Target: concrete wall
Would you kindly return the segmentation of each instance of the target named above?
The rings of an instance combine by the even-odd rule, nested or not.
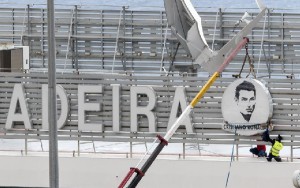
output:
[[[145,188],[163,187],[168,188],[193,188],[197,187],[214,188],[224,188],[229,169],[230,161],[202,160],[168,160],[158,159],[153,164],[145,176],[140,183],[138,187]],[[60,187],[65,188],[116,188],[128,172],[129,168],[134,166],[138,163],[137,159],[114,159],[75,157],[60,158]],[[231,171],[228,186],[228,188],[261,188],[265,187],[280,188],[293,188],[292,177],[295,170],[300,169],[300,163],[294,163],[286,162],[278,163],[274,162],[270,163],[254,158],[250,161],[246,162],[241,161],[232,163]],[[48,157],[32,157],[0,156],[0,186],[34,186],[47,187],[49,183],[48,178]]]

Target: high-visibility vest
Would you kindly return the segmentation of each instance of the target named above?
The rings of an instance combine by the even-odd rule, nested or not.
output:
[[[271,149],[271,153],[272,155],[277,157],[278,155],[279,157],[279,151],[283,148],[283,144],[281,142],[277,141],[275,141],[275,142]]]

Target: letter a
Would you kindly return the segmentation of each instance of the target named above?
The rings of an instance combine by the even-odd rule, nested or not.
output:
[[[11,100],[9,110],[5,127],[7,129],[12,129],[13,127],[13,122],[23,122],[25,126],[25,129],[30,129],[32,128],[32,124],[29,117],[28,108],[26,103],[25,96],[24,88],[22,84],[15,84]],[[17,111],[18,103],[19,101],[20,112],[15,112]]]

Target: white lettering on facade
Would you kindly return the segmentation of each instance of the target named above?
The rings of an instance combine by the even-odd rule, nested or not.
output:
[[[89,86],[83,85],[79,85],[78,88],[78,130],[83,131],[103,131],[103,126],[101,123],[97,122],[92,122],[91,120],[87,121],[86,118],[86,112],[91,111],[100,111],[101,107],[102,106],[98,103],[93,103],[88,101],[86,97],[87,94],[98,94],[102,93],[102,86],[98,86],[90,85]]]
[[[13,93],[11,98],[9,110],[6,123],[5,126],[6,129],[11,129],[13,128],[14,122],[22,122],[24,123],[25,129],[31,129],[32,127],[32,123],[30,119],[27,105],[25,97],[24,86],[21,84],[15,84],[14,87]]]
[[[100,116],[102,104],[99,99],[103,94],[103,87],[98,85],[78,85],[78,131],[104,131]],[[146,117],[148,121],[148,132],[157,132],[155,108],[157,101],[155,92],[151,86],[132,86],[130,89],[130,131],[135,132],[141,131],[138,118],[142,117]],[[20,122],[24,125],[26,129],[32,129],[32,124],[23,84],[15,84],[11,99],[7,120],[5,125],[6,129],[14,129],[14,122]],[[112,115],[112,132],[121,132],[121,121],[120,121],[122,113],[121,104],[121,87],[118,83],[114,85],[111,85],[112,97],[111,105]],[[58,129],[62,129],[68,120],[70,111],[70,102],[66,90],[61,85],[57,85],[56,89],[58,98],[60,102],[58,108],[60,113],[58,117]],[[168,122],[168,129],[177,119],[180,114],[179,108],[183,111],[188,105],[184,87],[177,87],[175,91],[174,98],[172,105]],[[42,129],[49,130],[48,115],[48,84],[42,84]],[[185,127],[187,133],[194,133],[190,115],[180,125]]]
[[[112,118],[113,126],[113,131],[116,132],[120,132],[120,85],[118,84],[114,84],[116,85],[112,85],[112,106],[113,114]]]
[[[169,120],[168,125],[168,131],[174,123],[178,118],[178,116],[176,116],[181,114],[178,114],[179,107],[181,107],[181,111],[183,111],[188,105],[186,99],[186,95],[185,88],[183,87],[176,87],[174,98],[172,106]],[[181,125],[184,126],[185,126],[187,134],[188,133],[192,133],[194,132],[193,129],[190,116],[188,117],[190,118],[185,118]]]
[[[138,115],[146,115],[148,119],[149,127],[149,132],[156,132],[155,119],[155,115],[153,111],[154,108],[156,104],[156,98],[155,93],[152,87],[144,86],[139,87],[135,86],[131,86],[131,98],[130,102],[131,106],[131,111],[130,115],[131,119],[131,131],[136,132],[138,132]],[[138,103],[138,95],[142,95],[140,94],[147,95],[149,99],[148,104],[147,106],[139,106]]]
[[[58,97],[59,97],[61,105],[60,106],[60,115],[57,122],[57,128],[59,129],[63,128],[66,123],[68,117],[69,111],[69,105],[68,98],[67,94],[65,90],[61,85],[57,85],[56,88],[56,92]],[[48,84],[43,84],[42,87],[42,125],[43,129],[47,130],[49,129],[48,110],[48,97]]]

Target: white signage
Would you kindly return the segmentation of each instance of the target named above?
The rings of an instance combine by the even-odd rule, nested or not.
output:
[[[103,95],[103,86],[99,85],[78,85],[78,116],[78,131],[104,131],[104,126],[100,120],[96,117],[103,111],[102,107],[103,105],[101,100],[95,100]],[[141,131],[141,127],[139,126],[138,119],[140,115],[147,117],[148,123],[148,132],[157,132],[157,120],[155,108],[157,101],[156,93],[152,87],[148,86],[132,86],[130,89],[130,131],[135,132]],[[12,95],[8,112],[5,128],[8,129],[14,129],[16,123],[23,124],[25,129],[33,129],[33,124],[31,118],[31,113],[27,103],[26,92],[22,84],[15,84]],[[63,129],[69,118],[73,118],[70,114],[70,99],[68,94],[64,88],[60,85],[56,85],[57,97],[60,102],[60,110],[58,110],[57,123],[58,129]],[[185,87],[177,87],[173,98],[170,115],[168,122],[169,127],[178,119],[178,115],[181,113],[179,109],[185,109],[188,103],[185,91]],[[122,131],[120,125],[121,113],[120,108],[121,100],[120,85],[116,84],[112,86],[112,117],[111,122],[113,123],[112,128],[113,132],[118,132]],[[42,108],[42,129],[48,130],[50,126],[48,122],[48,85],[44,84],[41,88]],[[185,128],[187,133],[194,133],[191,117],[190,117],[183,122],[182,121],[181,127]],[[139,99],[140,95],[146,97],[147,101],[141,103]],[[92,116],[88,116],[87,113],[92,113]]]
[[[271,96],[267,88],[264,84],[259,81],[255,79],[245,78],[247,79],[239,79],[230,84],[223,94],[222,103],[222,112],[225,123],[223,127],[224,130],[237,133],[243,135],[253,135],[261,133],[266,129],[268,123],[272,116],[273,111],[272,100]]]

